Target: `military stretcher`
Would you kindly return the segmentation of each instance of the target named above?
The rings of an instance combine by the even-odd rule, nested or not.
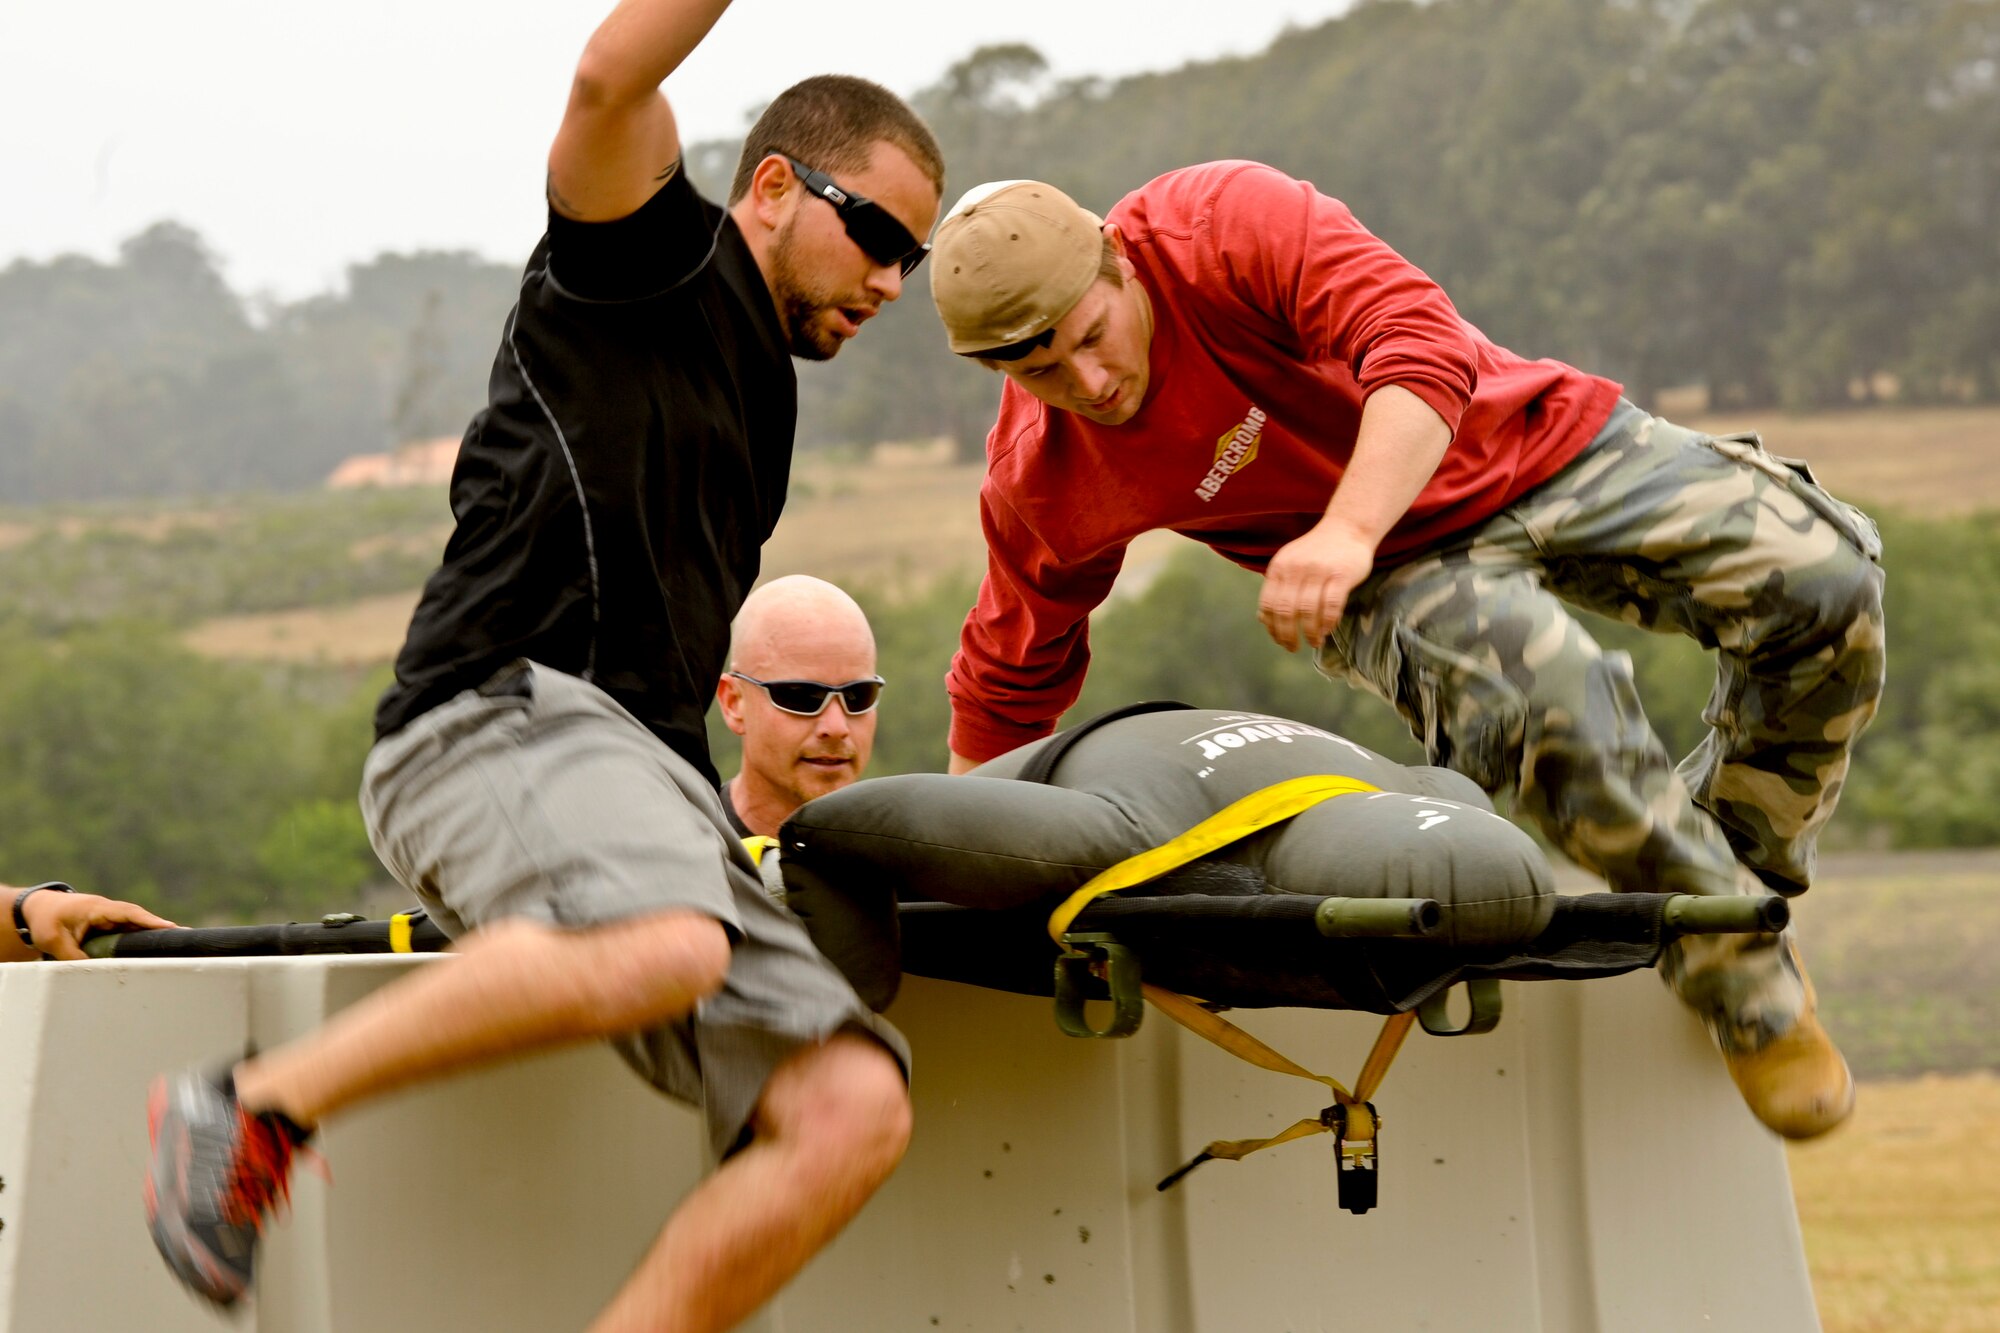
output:
[[[1370,1099],[1413,1022],[1435,1035],[1476,1035],[1500,1021],[1500,980],[1590,979],[1646,968],[1681,934],[1780,931],[1789,919],[1784,899],[1635,893],[1559,895],[1542,851],[1461,774],[1396,764],[1328,731],[1279,717],[1149,702],[1103,716],[953,778],[930,773],[865,780],[801,807],[773,839],[752,840],[766,888],[785,899],[872,1008],[888,1008],[905,973],[1054,999],[1056,1023],[1070,1036],[1112,1039],[1137,1031],[1147,1004],[1254,1065],[1325,1084],[1335,1103],[1272,1137],[1214,1142],[1159,1184],[1165,1190],[1201,1161],[1229,1159],[1323,1131],[1335,1136],[1341,1206],[1362,1213],[1375,1204],[1379,1116]],[[334,915],[316,924],[157,931],[113,937],[100,951],[120,958],[435,951],[448,942],[436,925],[414,911],[376,922]],[[1353,1089],[1295,1063],[1221,1017],[1223,1010],[1271,1007],[1357,1009],[1388,1017]],[[1090,1002],[1109,1002],[1108,1021],[1092,1022]]]

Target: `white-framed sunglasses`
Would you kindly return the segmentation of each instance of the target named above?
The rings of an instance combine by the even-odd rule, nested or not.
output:
[[[790,714],[809,717],[818,717],[836,695],[840,697],[843,709],[850,716],[863,715],[876,709],[885,681],[879,674],[836,684],[806,679],[762,680],[732,669],[727,674],[764,690],[775,708]]]

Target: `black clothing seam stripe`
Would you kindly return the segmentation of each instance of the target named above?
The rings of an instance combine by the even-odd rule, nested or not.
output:
[[[592,637],[581,678],[587,682],[593,681],[601,624],[601,591],[599,567],[589,503],[579,470],[562,426],[525,365],[515,339],[519,308],[518,304],[509,319],[507,341],[510,354],[521,377],[553,430],[569,471],[581,511],[587,562],[592,588]],[[530,280],[538,273],[547,278],[545,269],[532,271],[527,276]]]

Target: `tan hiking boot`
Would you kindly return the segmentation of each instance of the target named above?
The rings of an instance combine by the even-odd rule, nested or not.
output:
[[[1809,1139],[1834,1129],[1853,1111],[1857,1091],[1848,1065],[1817,1017],[1808,982],[1806,1009],[1791,1029],[1749,1052],[1723,1051],[1727,1068],[1749,1108],[1763,1124],[1782,1136],[1796,1140]]]
[[[1803,968],[1790,932],[1776,935],[1717,935],[1681,937],[1662,960],[1663,978],[1704,1021],[1746,1103],[1759,1120],[1776,1133],[1792,1139],[1808,1139],[1833,1129],[1851,1113],[1856,1086],[1845,1061],[1817,1017],[1815,991]]]

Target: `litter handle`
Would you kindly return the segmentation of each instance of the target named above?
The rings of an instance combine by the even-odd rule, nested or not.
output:
[[[1789,922],[1789,905],[1786,899],[1775,895],[1715,896],[1681,894],[1670,896],[1663,919],[1670,930],[1681,935],[1731,933],[1773,933],[1783,930]]]
[[[441,928],[419,912],[383,920],[369,920],[346,914],[334,914],[315,922],[190,929],[176,928],[101,935],[88,941],[85,950],[93,956],[126,959],[162,959],[441,951],[450,941]]]
[[[1435,899],[1372,899],[1345,897],[1327,897],[1320,902],[1314,914],[1315,923],[1321,935],[1331,938],[1395,938],[1420,939],[1434,935],[1442,922],[1442,910]]]

